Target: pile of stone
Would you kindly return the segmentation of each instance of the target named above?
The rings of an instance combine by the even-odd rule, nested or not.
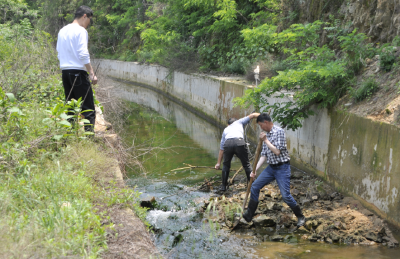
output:
[[[307,219],[306,225],[298,229],[296,227],[297,220],[291,210],[283,201],[277,183],[272,183],[260,191],[259,205],[252,222],[248,223],[242,219],[236,229],[246,229],[262,240],[283,241],[289,241],[295,237],[315,242],[338,243],[368,245],[381,244],[390,247],[398,246],[398,242],[393,236],[387,225],[378,217],[366,209],[356,200],[350,197],[345,197],[315,177],[298,172],[292,174],[291,187],[291,192],[296,201],[300,204]],[[223,228],[229,229],[233,226],[245,198],[246,184],[237,184],[230,187],[230,191],[221,196],[214,197],[207,201],[201,211],[208,215],[208,219],[220,223]],[[266,232],[275,232],[271,235],[259,235]]]

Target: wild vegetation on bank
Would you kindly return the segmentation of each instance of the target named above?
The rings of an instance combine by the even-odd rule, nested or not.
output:
[[[115,159],[105,144],[85,133],[79,123],[84,121],[80,115],[81,99],[65,103],[58,62],[51,35],[45,32],[32,27],[31,21],[35,21],[36,11],[30,11],[23,1],[0,1],[3,14],[0,26],[0,202],[0,258],[57,258],[65,256],[96,258],[107,249],[106,238],[106,229],[115,227],[111,223],[107,224],[105,211],[115,205],[130,207],[144,220],[145,212],[138,204],[138,193],[131,189],[121,189],[103,181],[101,176],[115,168]],[[77,119],[75,124],[67,120],[73,117]],[[75,115],[67,115],[66,111],[72,111]]]
[[[347,3],[343,0],[330,2],[325,0],[307,2],[302,4],[288,0],[253,0],[249,1],[235,0],[155,0],[151,1],[101,0],[72,0],[68,1],[54,0],[26,0],[30,7],[37,10],[41,17],[38,22],[41,27],[55,36],[59,29],[72,20],[72,15],[75,8],[82,4],[90,5],[95,12],[94,23],[89,30],[92,53],[98,57],[162,64],[172,70],[196,71],[243,74],[253,79],[252,72],[256,65],[260,65],[260,76],[262,80],[259,88],[249,92],[236,102],[243,106],[252,105],[272,110],[273,119],[289,129],[301,128],[301,121],[313,113],[313,107],[321,108],[334,106],[340,97],[347,94],[356,102],[368,98],[379,89],[372,78],[356,79],[362,72],[367,60],[379,55],[381,71],[398,70],[396,50],[400,42],[394,35],[386,38],[389,42],[385,43],[373,42],[365,33],[360,33],[352,23],[344,23],[344,14],[339,9]],[[273,96],[281,98],[283,102],[269,105],[265,97]]]

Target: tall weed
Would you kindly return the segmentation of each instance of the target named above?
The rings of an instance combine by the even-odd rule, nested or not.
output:
[[[79,122],[85,122],[81,118],[81,100],[73,100],[64,104],[64,96],[60,80],[57,58],[49,34],[33,30],[25,20],[16,25],[1,25],[5,30],[0,32],[0,64],[0,200],[0,258],[47,258],[74,257],[97,258],[107,248],[106,239],[106,229],[114,226],[102,224],[103,216],[97,208],[101,206],[109,207],[116,205],[130,207],[144,220],[145,210],[139,207],[138,199],[139,193],[131,189],[121,189],[111,185],[106,188],[103,178],[117,166],[105,147],[101,144],[86,138],[83,128]],[[74,124],[67,121],[73,118],[77,119]],[[74,115],[66,115],[71,109]]]

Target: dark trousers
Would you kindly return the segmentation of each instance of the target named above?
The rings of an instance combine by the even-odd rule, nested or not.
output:
[[[62,70],[62,79],[65,95],[66,100],[69,101],[72,99],[79,100],[77,99],[82,98],[83,103],[81,108],[83,110],[81,111],[92,110],[81,114],[93,125],[89,126],[89,125],[85,126],[85,131],[93,131],[95,123],[95,117],[96,117],[93,93],[90,82],[88,72],[81,70]],[[70,116],[74,114],[69,113]]]
[[[230,170],[231,165],[231,161],[233,157],[233,155],[235,155],[240,159],[248,180],[250,180],[250,173],[252,172],[252,168],[249,159],[249,154],[247,146],[244,140],[235,138],[236,139],[227,139],[224,144],[223,164],[223,168],[222,171],[228,175]]]

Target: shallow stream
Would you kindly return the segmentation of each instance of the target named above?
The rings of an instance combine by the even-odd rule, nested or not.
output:
[[[196,191],[195,185],[216,175],[220,175],[220,171],[209,169],[199,169],[170,171],[177,168],[185,167],[184,163],[197,166],[214,166],[217,159],[220,138],[222,130],[218,127],[193,114],[181,106],[173,102],[160,94],[142,87],[115,82],[119,95],[131,103],[132,111],[126,126],[129,133],[122,137],[125,142],[129,144],[134,143],[144,168],[135,168],[130,175],[129,184],[136,187],[141,191],[144,198],[154,196],[158,204],[156,209],[149,211],[147,218],[153,229],[155,244],[165,258],[309,258],[399,258],[400,251],[398,248],[392,249],[382,246],[333,245],[324,243],[313,243],[296,238],[287,243],[281,242],[261,241],[254,236],[253,232],[240,231],[230,234],[211,221],[206,221],[201,214],[196,212],[203,204],[203,200],[207,200],[214,194]],[[240,167],[239,161],[233,161],[232,168],[236,169]]]

